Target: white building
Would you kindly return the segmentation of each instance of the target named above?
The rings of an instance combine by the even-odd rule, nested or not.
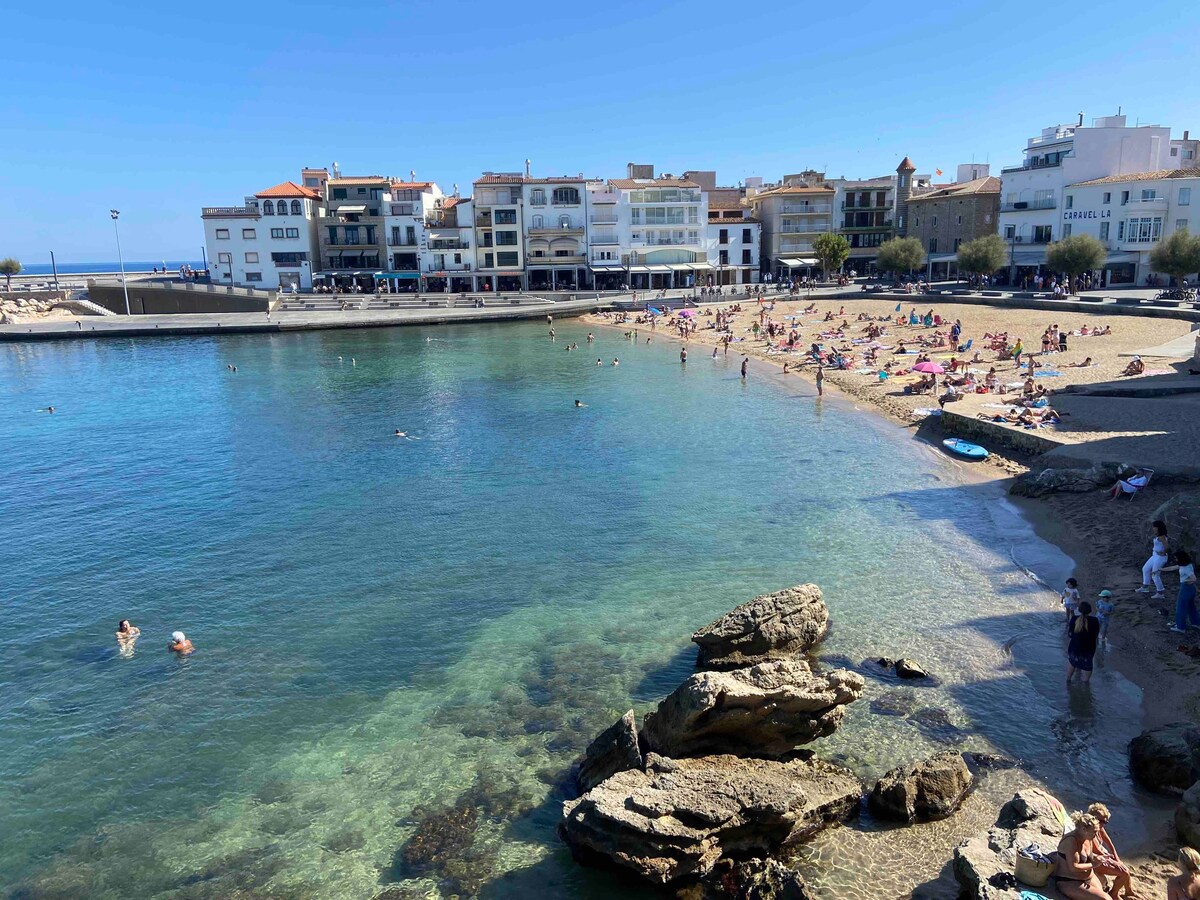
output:
[[[526,177],[521,173],[503,173],[485,172],[474,184],[473,206],[474,214],[474,243],[478,276],[477,289],[484,291],[518,291],[525,287],[523,224],[523,184]]]
[[[1106,283],[1144,284],[1151,273],[1150,253],[1157,244],[1175,231],[1185,229],[1194,234],[1200,233],[1200,168],[1182,168],[1102,177],[1068,185],[1063,194],[1063,208],[1059,217],[1062,237],[1086,233],[1098,238],[1109,249]]]
[[[522,183],[523,199],[522,208],[527,286],[528,290],[574,290],[590,284],[591,278],[588,268],[587,227],[588,180],[581,175],[577,177],[524,178]]]
[[[1063,237],[1063,193],[1066,186],[1110,176],[1167,170],[1195,164],[1196,144],[1185,131],[1183,140],[1172,141],[1168,127],[1150,125],[1129,127],[1123,114],[1095,119],[1091,126],[1084,126],[1082,116],[1078,124],[1053,126],[1043,129],[1041,134],[1028,140],[1021,165],[1002,170],[1000,233],[1010,244],[1014,279],[1037,273],[1044,264],[1047,245]],[[1110,261],[1119,273],[1128,260],[1114,256]]]
[[[212,283],[271,289],[309,291],[312,287],[313,265],[317,258],[317,218],[321,194],[316,190],[287,181],[246,198],[242,207],[208,207],[201,209]]]
[[[421,263],[429,247],[425,224],[428,216],[436,216],[442,202],[442,192],[436,184],[431,182],[391,182],[387,191],[383,193],[380,203],[387,249],[386,270],[375,275],[375,281],[390,293],[415,292],[421,289],[421,272],[429,269]]]
[[[627,283],[636,290],[692,287],[699,272],[707,272],[709,267],[707,247],[708,204],[706,193],[694,182],[665,175],[657,178],[641,178],[613,179],[608,182],[609,189],[617,194],[615,232]]]
[[[475,271],[473,204],[471,198],[443,197],[441,203],[432,211],[426,213],[425,225],[426,245],[421,254],[422,290],[434,292],[466,293],[477,290]]]
[[[706,229],[707,261],[711,270],[697,272],[697,284],[701,286],[718,285],[751,284],[760,282],[761,224],[740,201],[724,200],[713,202],[710,198],[709,219]]]
[[[616,290],[626,283],[627,274],[622,259],[629,253],[627,243],[623,251],[622,236],[628,241],[628,205],[622,205],[622,194],[605,182],[588,182],[587,189],[588,227],[587,234],[588,265],[594,288],[601,290]],[[625,218],[625,228],[620,227],[622,213]]]

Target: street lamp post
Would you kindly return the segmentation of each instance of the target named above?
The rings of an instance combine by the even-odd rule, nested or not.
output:
[[[123,264],[123,257],[119,237],[119,231],[117,223],[119,216],[119,211],[115,209],[111,209],[110,214],[113,221],[121,273],[121,277],[124,295],[127,316],[131,315],[130,305],[125,272]]]

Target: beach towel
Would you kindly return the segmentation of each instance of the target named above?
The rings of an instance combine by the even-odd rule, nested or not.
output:
[[[1030,890],[1023,890],[1020,894],[1020,900],[1048,900],[1050,899],[1041,894]]]
[[[1034,376],[1035,378],[1056,377],[1061,377],[1062,373],[1058,371],[1046,371],[1035,371]]]
[[[943,413],[941,409],[925,408],[916,408],[912,410],[913,415],[918,417],[939,416]]]
[[[1147,376],[1162,375],[1168,375],[1175,374],[1172,369],[1154,369],[1150,370],[1146,370],[1143,374]]]

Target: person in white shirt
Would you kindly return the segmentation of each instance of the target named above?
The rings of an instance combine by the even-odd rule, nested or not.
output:
[[[1153,533],[1152,554],[1142,568],[1143,581],[1142,586],[1137,589],[1136,593],[1150,593],[1150,586],[1152,579],[1155,591],[1151,599],[1165,599],[1165,590],[1161,575],[1161,571],[1168,561],[1168,545],[1167,528],[1164,522],[1156,519],[1152,524]]]
[[[1189,554],[1184,551],[1178,551],[1175,555],[1176,565],[1162,567],[1161,571],[1178,571],[1180,579],[1180,588],[1177,597],[1175,623],[1171,630],[1178,633],[1186,633],[1188,626],[1200,628],[1200,612],[1197,611],[1196,602],[1197,591],[1194,564]]]
[[[1069,621],[1076,613],[1080,598],[1080,592],[1078,588],[1078,581],[1074,578],[1067,578],[1065,585],[1065,589],[1060,593],[1062,605],[1066,614],[1066,619]]]

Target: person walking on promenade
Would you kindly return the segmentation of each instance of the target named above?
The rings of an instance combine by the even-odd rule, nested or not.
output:
[[[1180,585],[1176,604],[1175,623],[1170,630],[1179,633],[1185,633],[1189,625],[1200,628],[1200,612],[1197,611],[1196,602],[1197,591],[1194,564],[1189,554],[1184,551],[1177,551],[1175,555],[1176,565],[1162,567],[1159,571],[1179,571]]]
[[[1142,586],[1137,589],[1136,593],[1150,593],[1150,585],[1153,580],[1155,591],[1151,599],[1165,599],[1165,591],[1160,572],[1168,560],[1168,543],[1167,528],[1164,522],[1157,519],[1152,525],[1153,533],[1152,554],[1143,567],[1142,572],[1143,579]]]
[[[1088,601],[1081,601],[1077,613],[1071,618],[1068,628],[1069,639],[1067,651],[1068,663],[1067,680],[1069,684],[1078,671],[1084,684],[1089,681],[1093,670],[1093,658],[1096,652],[1100,626],[1099,621],[1091,615],[1092,607]]]

